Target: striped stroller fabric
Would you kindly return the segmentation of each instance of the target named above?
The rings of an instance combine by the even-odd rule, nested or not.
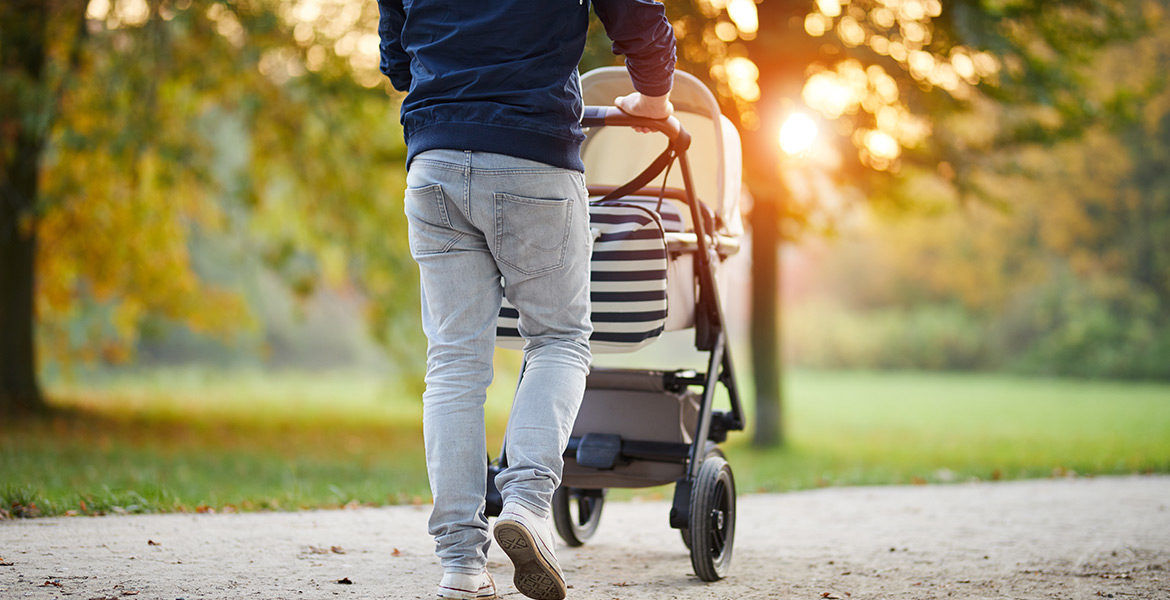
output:
[[[593,237],[593,251],[591,261],[591,315],[594,331],[590,339],[592,352],[608,353],[633,351],[653,341],[662,333],[667,314],[667,253],[662,221],[651,207],[614,201],[590,204],[590,218]],[[505,298],[500,311],[497,327],[497,345],[508,348],[521,349],[525,343],[518,330],[519,313]]]
[[[674,201],[667,199],[661,201],[657,198],[642,196],[628,196],[616,201],[623,205],[633,205],[647,209],[658,215],[664,232],[682,232],[686,230],[685,223],[679,208]]]

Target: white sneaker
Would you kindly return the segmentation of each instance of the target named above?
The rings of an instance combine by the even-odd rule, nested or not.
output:
[[[565,598],[567,591],[563,575],[553,551],[554,545],[551,528],[547,519],[543,519],[520,502],[513,502],[505,505],[494,526],[494,536],[501,549],[509,556],[515,567],[514,582],[517,589],[526,596],[539,600],[560,600]]]
[[[445,573],[438,587],[437,598],[448,600],[497,600],[496,591],[494,581],[488,572],[485,571],[478,575],[471,575],[455,572]]]

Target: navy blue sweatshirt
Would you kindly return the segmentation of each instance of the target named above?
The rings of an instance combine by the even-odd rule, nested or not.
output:
[[[577,67],[584,49],[590,3],[582,0],[379,0],[381,68],[396,89],[409,92],[402,104],[401,117],[410,159],[429,148],[495,152],[583,171],[580,155],[582,103]],[[613,52],[624,55],[635,89],[646,95],[664,95],[671,89],[675,60],[675,39],[662,5],[648,0],[592,0],[592,5],[613,43]]]

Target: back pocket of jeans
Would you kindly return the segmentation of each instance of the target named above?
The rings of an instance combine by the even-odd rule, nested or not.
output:
[[[499,261],[526,275],[533,275],[560,268],[564,263],[571,222],[571,199],[550,199],[523,197],[505,193],[495,193],[496,227],[496,256]]]
[[[408,237],[410,250],[413,256],[441,253],[446,251],[459,238],[459,233],[452,229],[445,198],[441,184],[436,183],[422,187],[406,189],[404,199],[405,211],[408,221]]]

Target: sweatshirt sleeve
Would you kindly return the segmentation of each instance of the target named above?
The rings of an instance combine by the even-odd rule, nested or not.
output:
[[[608,36],[613,42],[613,53],[626,56],[626,64],[635,89],[644,95],[659,96],[666,94],[671,90],[676,57],[676,47],[673,29],[665,14],[665,6],[651,0],[593,0],[594,10],[603,24]]]
[[[401,0],[378,0],[380,15],[378,31],[380,39],[380,69],[390,80],[394,88],[400,91],[409,91],[412,79],[410,68],[410,59],[403,48],[401,41],[401,37],[405,21],[405,11]]]

